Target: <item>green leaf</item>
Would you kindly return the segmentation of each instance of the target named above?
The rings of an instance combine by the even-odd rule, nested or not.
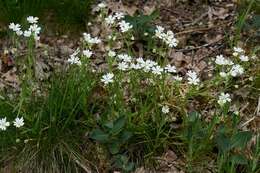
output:
[[[109,135],[104,132],[103,131],[99,129],[96,129],[92,131],[90,135],[90,139],[91,138],[99,142],[100,142],[104,143],[108,141],[109,137]]]
[[[249,140],[252,138],[252,133],[248,131],[242,131],[240,132],[239,132],[232,137],[231,140],[231,147],[234,148],[238,147],[239,148],[244,148]]]
[[[112,134],[118,134],[120,131],[121,133],[121,131],[124,126],[126,122],[126,118],[122,116],[123,117],[119,117],[114,123],[114,126],[111,131]]]
[[[240,155],[234,155],[231,157],[231,161],[236,164],[245,165],[247,164],[247,160],[244,156]]]
[[[126,142],[129,138],[131,138],[133,134],[132,133],[132,132],[127,131],[123,131],[121,136],[121,140],[122,142]]]
[[[109,143],[108,148],[111,154],[115,154],[119,153],[120,147],[120,145],[116,142],[114,142],[110,144]]]
[[[113,122],[108,122],[103,125],[109,129],[112,129],[114,125]]]
[[[216,138],[217,145],[219,149],[223,152],[226,152],[230,150],[231,148],[231,142],[229,138],[228,138],[223,134],[219,134]]]

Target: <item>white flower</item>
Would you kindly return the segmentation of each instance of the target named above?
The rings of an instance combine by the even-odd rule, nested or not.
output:
[[[103,1],[102,3],[100,3],[97,5],[99,9],[102,9],[107,7],[107,3],[106,5]]]
[[[234,50],[233,55],[234,56],[238,56],[240,54],[244,53],[244,50],[242,48],[238,47],[234,47],[233,50]]]
[[[24,31],[23,35],[26,37],[31,37],[32,33],[30,30],[26,31],[28,30]]]
[[[83,50],[83,55],[87,57],[88,58],[90,58],[92,56],[93,52],[87,49],[85,50]]]
[[[164,68],[166,72],[172,73],[176,73],[176,67],[174,66],[172,66],[169,64]]]
[[[149,60],[147,60],[140,64],[143,69],[144,67],[144,70],[145,72],[149,72],[151,69],[152,71],[152,69],[156,64],[157,66],[157,63],[153,61],[148,59]]]
[[[27,21],[32,24],[37,23],[39,18],[37,17],[29,16],[28,18],[27,16]]]
[[[229,94],[228,93],[224,94],[226,93],[221,93],[218,100],[218,104],[222,106],[228,102],[231,102],[231,99]]]
[[[14,30],[12,31],[16,32],[21,30],[21,28],[20,24],[18,24],[10,23],[9,25],[9,29]]]
[[[192,71],[188,71],[187,76],[188,76],[188,80],[187,78],[189,84],[198,85],[200,81],[200,80],[197,75],[196,72]]]
[[[124,18],[125,14],[124,16],[124,13],[120,12],[116,12],[114,16],[115,18],[119,20],[123,18]]]
[[[114,51],[110,50],[109,49],[108,56],[111,57],[115,57],[116,55],[116,53]]]
[[[15,127],[19,128],[23,126],[24,126],[24,121],[23,117],[19,118],[17,116],[13,123]]]
[[[168,105],[164,105],[162,108],[162,113],[166,114],[169,113],[169,109]]]
[[[118,65],[118,69],[124,71],[126,71],[128,68],[129,67],[127,63],[125,62],[120,62]]]
[[[128,31],[134,27],[129,23],[128,23],[123,20],[120,22],[119,21],[119,26],[122,33],[123,31],[123,33]]]
[[[174,76],[173,79],[177,81],[182,81],[183,79],[183,78],[177,75],[178,76]]]
[[[225,72],[220,72],[219,75],[224,78],[227,77],[228,74]]]
[[[216,58],[215,63],[219,65],[233,65],[233,62],[231,60],[227,60],[223,55],[220,55],[216,56]]]
[[[170,47],[176,47],[178,45],[178,41],[175,37],[173,32],[171,31],[167,31],[166,35],[164,35],[164,40],[166,44]]]
[[[241,65],[237,64],[235,65],[233,65],[229,73],[230,73],[231,76],[236,77],[242,75],[244,73],[244,69]]]
[[[88,43],[91,44],[97,44],[101,42],[101,41],[98,37],[94,37],[92,38],[90,34],[86,33],[83,33],[84,40]]]
[[[177,46],[179,41],[176,39],[174,33],[171,31],[170,30],[165,33],[164,32],[165,29],[164,28],[160,26],[156,26],[155,35],[157,37],[167,44],[168,46],[172,48],[172,47],[176,47]]]
[[[165,38],[164,37],[164,31],[165,29],[164,28],[160,26],[156,26],[155,35],[157,37],[161,39]]]
[[[131,62],[132,58],[132,57],[126,54],[119,54],[118,57],[119,59],[125,62]]]
[[[141,64],[136,63],[138,64],[132,63],[130,65],[131,70],[132,69],[138,70],[142,68],[140,65]]]
[[[163,67],[162,69],[161,67],[157,65],[157,66],[152,67],[152,73],[157,75],[161,75],[163,71]]]
[[[0,130],[5,131],[6,130],[9,125],[10,127],[10,123],[6,121],[6,117],[1,119],[0,120]]]
[[[37,36],[40,32],[41,30],[41,26],[40,28],[37,24],[32,24],[34,25],[30,25],[29,30],[30,31],[36,34]]]
[[[76,55],[78,55],[80,51],[78,48],[71,56],[70,54],[70,58],[68,60],[69,63],[72,64],[81,65],[82,64],[78,56]]]
[[[19,36],[23,35],[23,31],[19,30],[20,31],[16,31],[16,34]]]
[[[239,55],[239,59],[244,62],[245,62],[249,61],[249,57],[245,55],[241,55],[240,57]]]
[[[81,65],[81,61],[80,61],[79,57],[71,56],[68,60],[68,61],[70,64],[74,64]]]
[[[108,73],[104,75],[103,74],[101,81],[106,85],[113,82],[113,80],[114,74],[112,73]]]
[[[115,19],[116,19],[114,16],[110,15],[109,16],[105,18],[105,20],[106,24],[111,25],[115,23]]]

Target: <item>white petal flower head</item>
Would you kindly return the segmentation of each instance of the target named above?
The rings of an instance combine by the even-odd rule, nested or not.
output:
[[[123,20],[120,22],[119,23],[120,30],[123,34],[124,33],[128,31],[134,27],[129,23]]]
[[[183,78],[177,75],[178,76],[174,76],[173,79],[180,82],[181,80],[182,82]]]
[[[230,94],[226,93],[227,94],[224,93],[222,93],[219,95],[218,104],[222,106],[227,103],[230,102],[231,102]]]
[[[241,65],[237,64],[235,65],[233,65],[229,73],[230,73],[231,76],[236,77],[242,75],[244,73],[244,69]]]
[[[18,24],[10,23],[9,25],[9,29],[14,30],[12,31],[16,32],[21,30],[21,28],[20,24]]]
[[[114,80],[113,81],[114,74],[112,73],[108,73],[104,75],[103,74],[101,81],[106,85],[113,82]]]
[[[23,31],[19,30],[20,31],[16,31],[16,34],[19,36],[23,35]]]
[[[105,21],[107,25],[113,25],[115,22],[115,18],[116,20],[115,16],[109,15],[109,16],[105,18]]]
[[[196,72],[192,71],[188,71],[187,76],[189,77],[187,79],[189,84],[196,85],[198,85],[200,81],[200,79],[198,77]]]
[[[155,35],[157,37],[161,39],[165,38],[164,37],[164,31],[165,29],[164,28],[160,26],[156,26]]]
[[[78,56],[76,55],[78,55],[80,51],[78,48],[71,56],[70,54],[70,58],[68,60],[69,63],[72,64],[81,65],[82,64]]]
[[[107,4],[103,2],[101,3],[99,3],[98,6],[99,9],[102,9],[107,7]]]
[[[23,126],[24,126],[24,121],[23,117],[20,118],[18,117],[17,116],[13,123],[15,127],[19,128]]]
[[[125,14],[121,12],[116,12],[114,16],[115,18],[119,20],[123,18],[124,18]]]
[[[225,72],[220,72],[219,75],[224,78],[228,76],[229,75]]]
[[[26,30],[26,32],[25,30],[23,34],[24,36],[25,37],[31,37],[32,33],[30,30]]]
[[[162,69],[161,67],[157,65],[157,66],[152,67],[152,73],[157,75],[161,75],[163,71],[163,67]]]
[[[118,57],[119,59],[125,62],[131,62],[132,61],[132,57],[126,54],[119,54]]]
[[[116,55],[116,53],[114,51],[110,50],[109,49],[108,56],[111,57],[115,57]]]
[[[240,55],[239,58],[241,61],[245,62],[249,61],[249,57],[245,55]]]
[[[169,47],[176,47],[178,45],[178,41],[175,37],[173,32],[171,31],[167,31],[166,35],[164,35],[164,40]]]
[[[232,61],[227,59],[222,55],[220,55],[216,56],[216,58],[215,63],[219,65],[233,65],[233,62]]]
[[[7,128],[8,127],[11,125],[9,124],[11,123],[7,122],[6,117],[1,119],[0,120],[0,130],[5,131]]]
[[[138,70],[142,68],[140,65],[141,64],[136,63],[135,65],[135,63],[131,63],[130,66],[131,69]]]
[[[37,23],[39,18],[37,17],[29,16],[28,18],[27,16],[27,21],[31,24]]]
[[[29,30],[30,31],[38,35],[40,33],[41,29],[41,27],[40,27],[36,24],[32,24],[34,25],[30,25]]]
[[[90,34],[86,33],[83,33],[83,37],[85,41],[89,44],[97,44],[101,42],[101,41],[98,37],[94,37],[92,38]]]
[[[94,53],[90,50],[86,49],[87,50],[83,50],[83,55],[88,58],[90,58],[93,54]]]
[[[238,47],[234,47],[233,49],[234,53],[233,51],[233,56],[237,56],[244,53],[245,52],[242,48]]]
[[[176,73],[176,67],[175,66],[171,66],[169,63],[165,68],[165,71],[169,73]]]
[[[124,71],[126,71],[129,67],[127,63],[125,62],[120,62],[118,65],[118,69]]]
[[[169,113],[169,109],[168,105],[164,105],[162,108],[162,113],[167,114]]]
[[[72,64],[81,65],[82,64],[79,58],[74,56],[71,56],[68,60],[69,63]]]

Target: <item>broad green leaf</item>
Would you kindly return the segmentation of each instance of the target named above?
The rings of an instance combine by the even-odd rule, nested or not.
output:
[[[108,148],[111,154],[117,154],[118,153],[120,149],[120,145],[116,142],[114,142],[110,144],[109,143]]]
[[[112,134],[118,134],[120,131],[121,133],[121,131],[124,126],[126,122],[126,118],[122,116],[123,117],[119,117],[114,123],[114,126],[111,131]]]
[[[231,148],[231,142],[229,138],[228,138],[223,134],[219,134],[216,138],[217,145],[219,149],[223,152],[226,152],[230,150]]]
[[[109,137],[109,135],[104,132],[103,131],[99,129],[96,129],[92,131],[90,135],[91,138],[98,141],[98,142],[102,142],[103,143],[108,141]]]
[[[243,131],[239,132],[232,137],[231,140],[231,147],[234,148],[236,147],[243,148],[246,146],[247,142],[251,139],[252,135],[252,133],[248,131]]]

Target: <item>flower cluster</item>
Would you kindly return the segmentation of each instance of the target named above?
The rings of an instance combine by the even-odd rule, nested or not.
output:
[[[88,33],[83,33],[83,37],[86,43],[92,45],[93,44],[97,44],[101,43],[101,40],[97,37],[93,37]]]
[[[156,26],[155,35],[156,37],[160,39],[167,45],[172,48],[177,46],[179,41],[176,39],[174,33],[171,31],[170,30],[165,32],[165,29],[164,28],[160,26]]]
[[[36,23],[38,23],[38,19],[40,18],[37,17],[29,16],[28,18],[27,16],[27,21],[30,25],[28,29],[23,31],[22,32],[21,26],[22,25],[13,23],[9,24],[9,29],[11,29],[14,33],[15,31],[16,35],[20,36],[24,35],[23,36],[28,38],[29,37],[33,36],[35,40],[39,40],[40,38],[39,33],[40,35],[41,27]]]
[[[90,48],[93,44],[97,44],[101,42],[101,40],[97,37],[92,37],[91,35],[87,33],[83,33],[83,37],[84,41],[89,45]],[[72,64],[81,65],[82,63],[79,56],[80,52],[81,52],[79,48],[72,54],[71,54],[69,59],[68,60],[69,63]],[[89,58],[94,54],[92,50],[88,49],[84,49],[82,52],[82,55],[87,58]]]
[[[10,122],[8,122],[6,116],[5,118],[1,118],[0,121],[0,131],[4,131],[10,126]],[[20,118],[18,117],[17,116],[13,122],[13,125],[17,128],[19,128],[23,126],[24,126],[24,121],[23,117]]]
[[[156,62],[152,60],[148,59],[146,60],[141,57],[137,58],[136,59],[131,57],[130,55],[124,53],[122,54],[118,54],[117,56],[117,60],[118,62],[117,67],[120,71],[139,70],[140,70],[146,73],[151,73],[154,75],[160,75],[158,76],[165,74],[171,75],[178,72],[175,66],[168,64],[164,67],[161,66]],[[189,71],[187,74],[188,78],[187,79],[189,84],[194,85],[198,85],[200,81],[200,80],[195,72]],[[101,80],[105,84],[113,82],[113,80],[110,80],[115,76],[109,75],[104,75]],[[177,75],[172,78],[173,79],[177,81],[181,81],[182,79],[183,78]],[[113,52],[111,56],[111,57],[116,55],[116,53],[112,51]],[[110,50],[108,54],[111,54],[111,50]]]
[[[107,25],[111,25],[115,24],[116,20],[122,20],[120,19],[124,18],[125,14],[124,16],[124,13],[120,12],[115,13],[113,16],[112,14],[108,16],[105,18],[105,22]]]
[[[225,77],[229,76],[236,77],[241,76],[244,72],[245,71],[242,65],[238,64],[236,64],[230,60],[226,58],[222,55],[218,55],[215,60],[215,63],[220,66],[222,66],[222,71],[219,73],[221,77]],[[238,47],[234,47],[233,57],[238,57],[241,62],[245,62],[249,61],[249,57],[244,54],[245,52],[242,48]],[[230,67],[227,67],[228,66]],[[228,72],[225,72],[226,71]]]

